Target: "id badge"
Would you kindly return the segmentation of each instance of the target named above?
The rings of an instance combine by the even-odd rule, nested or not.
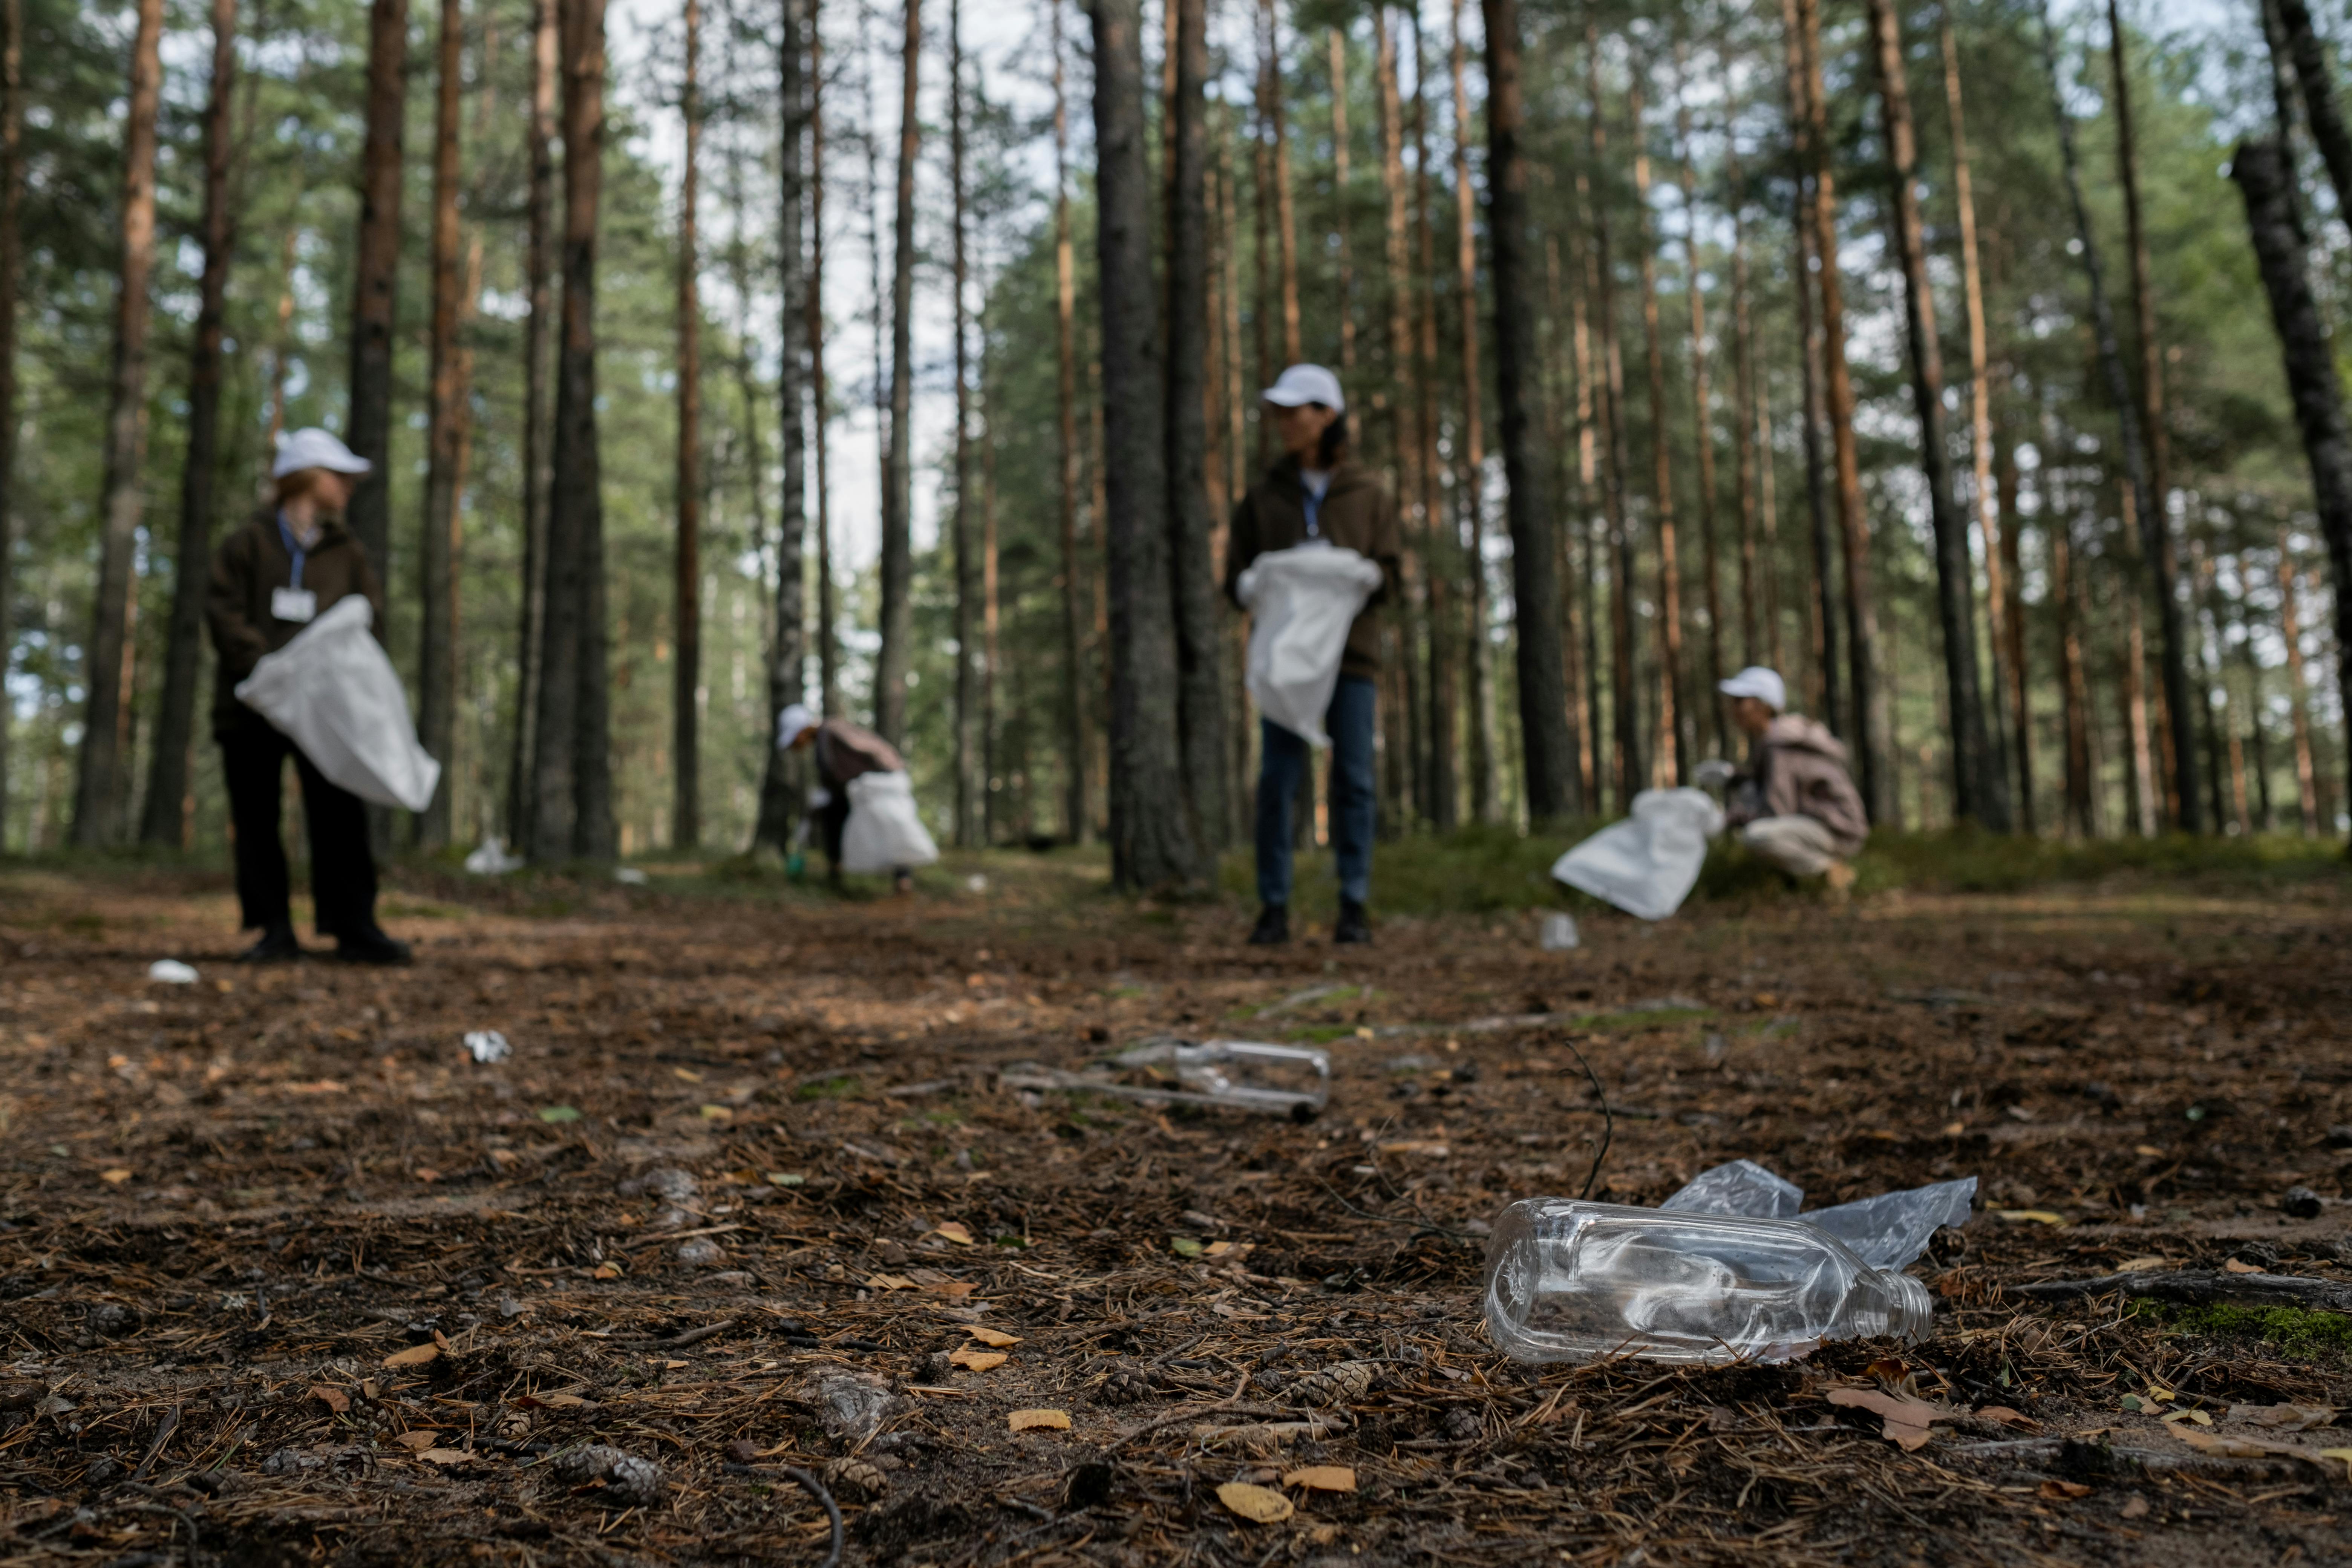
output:
[[[314,619],[317,613],[316,595],[313,591],[290,587],[275,587],[272,592],[271,611],[274,619],[292,623],[307,623]]]

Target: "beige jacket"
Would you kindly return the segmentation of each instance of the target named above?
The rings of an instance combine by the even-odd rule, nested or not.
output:
[[[817,774],[822,784],[839,792],[850,780],[872,772],[904,772],[906,765],[899,753],[873,731],[844,719],[827,718],[820,723],[814,745]]]
[[[1834,836],[1841,857],[1851,857],[1864,846],[1870,830],[1865,808],[1846,771],[1848,751],[1819,721],[1787,712],[1775,718],[1751,749],[1749,767],[1734,776],[1727,818],[1734,827],[1763,817],[1805,816],[1821,822]]]

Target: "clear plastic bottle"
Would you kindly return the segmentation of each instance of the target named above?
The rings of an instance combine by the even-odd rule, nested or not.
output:
[[[1181,1090],[1141,1090],[1151,1098],[1255,1110],[1307,1121],[1320,1112],[1328,1102],[1330,1076],[1328,1053],[1319,1048],[1247,1041],[1213,1040],[1198,1044],[1164,1039],[1143,1042],[1121,1053],[1116,1059],[1122,1068],[1172,1069]]]
[[[1795,1360],[1828,1341],[1887,1336],[1916,1341],[1931,1330],[1932,1302],[1924,1284],[1901,1273],[1873,1269],[1841,1241],[1803,1222],[1640,1208],[1559,1198],[1537,1198],[1513,1203],[1497,1220],[1487,1247],[1486,1310],[1490,1338],[1504,1353],[1522,1362],[1575,1361],[1626,1354],[1659,1361],[1697,1363]]]

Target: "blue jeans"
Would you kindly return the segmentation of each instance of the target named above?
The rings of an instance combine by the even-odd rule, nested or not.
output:
[[[1374,756],[1375,685],[1369,678],[1342,674],[1326,716],[1325,727],[1332,741],[1330,826],[1342,898],[1368,905],[1371,849],[1376,826]],[[1291,811],[1301,780],[1309,771],[1309,743],[1290,730],[1261,720],[1262,763],[1255,805],[1255,847],[1259,899],[1264,905],[1286,906],[1290,900],[1293,869]]]

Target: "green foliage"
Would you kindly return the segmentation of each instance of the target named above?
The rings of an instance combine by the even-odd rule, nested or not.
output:
[[[2329,1311],[2291,1307],[2190,1307],[2141,1300],[2131,1303],[2132,1315],[2158,1321],[2170,1330],[2223,1339],[2261,1342],[2297,1359],[2341,1367],[2352,1364],[2352,1317]]]

